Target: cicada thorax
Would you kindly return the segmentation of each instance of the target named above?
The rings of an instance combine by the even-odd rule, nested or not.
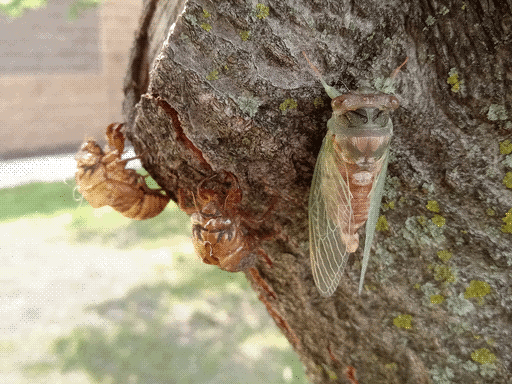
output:
[[[341,206],[347,207],[344,212],[339,213],[336,219],[341,237],[349,253],[355,252],[359,245],[358,229],[367,221],[371,205],[371,194],[375,181],[382,170],[392,134],[392,128],[387,111],[372,107],[367,98],[360,98],[366,107],[354,110],[344,111],[343,115],[335,114],[333,118],[337,120],[337,129],[333,134],[333,147],[335,163],[338,171],[348,189],[349,193],[340,194],[345,200]]]

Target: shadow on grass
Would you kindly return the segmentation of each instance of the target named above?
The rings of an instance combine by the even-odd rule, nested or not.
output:
[[[139,221],[126,218],[107,207],[105,212],[99,214],[88,205],[72,211],[73,218],[68,227],[68,231],[71,235],[71,241],[81,244],[91,243],[111,246],[121,249],[126,249],[135,246],[151,246],[155,241],[179,235],[190,236],[191,228],[189,217],[184,213],[171,201],[166,209],[157,216],[151,219]]]
[[[203,287],[187,287],[188,291],[180,290],[165,282],[151,286],[143,285],[133,289],[120,299],[106,301],[98,305],[90,306],[87,310],[95,313],[109,325],[100,327],[94,326],[77,327],[68,335],[54,340],[51,352],[55,359],[53,363],[46,361],[36,362],[23,366],[27,374],[45,374],[54,368],[64,373],[75,371],[85,372],[94,382],[156,384],[163,383],[307,383],[300,361],[266,314],[263,305],[257,301],[252,291],[245,291],[239,288],[221,291],[208,289],[209,282],[203,281]]]

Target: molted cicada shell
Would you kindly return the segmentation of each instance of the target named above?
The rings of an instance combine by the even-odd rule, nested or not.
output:
[[[77,164],[77,170],[75,177],[78,190],[94,209],[108,205],[126,217],[141,220],[151,218],[161,213],[171,199],[160,190],[149,189],[145,181],[145,176],[140,175],[134,170],[125,168],[127,162],[133,159],[122,160],[121,156],[124,150],[125,137],[122,131],[123,124],[112,123],[108,126],[106,132],[107,144],[104,151],[94,140],[88,140],[84,142],[75,157]]]
[[[242,191],[235,176],[228,172],[224,172],[224,178],[217,174],[205,179],[198,185],[196,193],[193,197],[194,206],[187,205],[187,197],[185,191],[178,190],[178,203],[181,209],[191,216],[193,240],[194,247],[197,254],[206,264],[216,265],[224,271],[233,272],[248,270],[254,279],[270,296],[275,298],[275,295],[254,266],[258,256],[262,256],[270,267],[272,262],[267,254],[258,245],[260,238],[257,231],[253,227],[256,223],[240,210],[240,205],[242,198]],[[219,188],[205,188],[206,182],[214,185],[215,178],[217,182],[225,181],[231,184],[226,193]]]
[[[358,229],[366,222],[366,235],[359,291],[361,293],[381,202],[388,160],[389,146],[393,131],[390,112],[400,106],[397,98],[368,88],[360,89],[355,92],[342,94],[330,86],[320,77],[325,90],[331,98],[333,113],[327,124],[328,130],[323,142],[315,167],[309,200],[310,257],[315,284],[322,295],[329,296],[336,290],[349,254],[355,252],[359,245]],[[319,73],[310,63],[314,70]]]

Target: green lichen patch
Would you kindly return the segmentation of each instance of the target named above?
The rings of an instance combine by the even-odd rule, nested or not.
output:
[[[313,102],[315,108],[319,108],[324,106],[324,102],[322,98],[320,97],[316,97]]]
[[[457,296],[452,296],[447,299],[446,304],[447,308],[457,316],[462,316],[466,315],[475,309],[474,305],[468,300],[464,298],[462,292]]]
[[[210,24],[206,23],[203,23],[199,26],[203,29],[208,32],[212,29],[212,26]]]
[[[424,216],[419,216],[417,219],[418,223],[422,226],[425,226],[427,223],[427,218]]]
[[[503,105],[495,104],[491,104],[488,111],[487,118],[491,121],[496,121],[500,120],[503,121],[508,119],[508,114],[505,106]]]
[[[448,367],[442,367],[438,365],[435,364],[430,371],[431,376],[434,383],[435,384],[450,384],[452,383],[451,378],[452,380],[455,376],[455,375],[452,369]]]
[[[210,81],[217,80],[218,80],[219,71],[217,70],[213,70],[206,76],[206,80]]]
[[[441,304],[445,300],[444,296],[437,294],[439,295],[432,295],[430,296],[430,300],[431,304]]]
[[[447,83],[452,86],[451,89],[452,92],[457,93],[459,92],[463,84],[463,80],[459,79],[459,75],[456,68],[451,68],[449,72],[449,76],[447,80]]]
[[[379,231],[388,231],[389,229],[389,225],[385,216],[383,215],[381,215],[377,221],[376,226],[376,230]]]
[[[511,153],[512,153],[512,142],[508,139],[505,140],[499,144],[500,150],[500,154],[507,155]]]
[[[393,319],[393,324],[397,327],[399,328],[410,329],[412,328],[412,315],[400,314],[402,315],[399,315]]]
[[[507,188],[511,188],[512,190],[512,172],[507,172],[504,178],[503,179],[503,183]]]
[[[462,368],[467,371],[470,372],[477,372],[478,370],[478,365],[473,362],[469,360],[468,360],[462,364]]]
[[[285,100],[280,104],[279,108],[283,113],[283,114],[289,109],[296,109],[298,105],[296,101],[292,98],[289,98]]]
[[[496,211],[492,208],[488,208],[487,210],[486,208],[486,214],[489,216],[494,216],[496,215]]]
[[[443,6],[439,12],[439,14],[443,15],[443,16],[449,13],[451,11],[445,6]]]
[[[397,190],[400,188],[401,184],[400,180],[398,177],[387,175],[386,177],[384,189],[384,193],[383,194],[388,201],[389,201],[393,200],[397,198]],[[392,151],[391,150],[390,154],[390,158],[391,162],[394,155]]]
[[[426,26],[431,26],[435,23],[436,19],[431,15],[429,15],[425,21],[425,23],[428,25]]]
[[[430,248],[440,247],[446,240],[444,233],[444,229],[437,226],[433,222],[422,217],[412,216],[407,218],[399,233],[403,238],[407,242],[413,246],[423,248]]]
[[[512,235],[512,207],[505,215],[505,217],[501,219],[505,224],[501,227],[501,231],[505,233],[511,233]]]
[[[437,256],[445,263],[449,261],[453,255],[450,251],[446,250],[441,250],[437,252]]]
[[[512,168],[512,153],[511,155],[505,156],[505,158],[502,162],[502,163],[505,167]]]
[[[242,30],[239,32],[240,38],[241,36],[242,41],[246,41],[250,39],[251,34],[250,30]]]
[[[457,335],[462,335],[469,331],[470,327],[469,322],[465,322],[461,321],[463,322],[453,322],[455,323],[450,322],[448,325],[449,331]]]
[[[188,22],[193,26],[198,26],[197,19],[194,15],[190,14],[185,14],[184,19]]]
[[[480,298],[485,296],[491,292],[491,288],[489,284],[488,283],[484,281],[472,280],[470,283],[469,287],[467,287],[465,291],[464,296],[465,299],[474,298]]]
[[[471,359],[476,362],[482,364],[492,364],[496,361],[496,357],[489,349],[485,348],[481,348],[471,353]]]
[[[422,292],[423,292],[425,296],[429,297],[440,293],[440,291],[433,283],[429,282],[427,283],[426,283],[422,286],[420,288]]]
[[[396,205],[394,201],[390,201],[389,203],[384,203],[382,204],[382,208],[385,212],[386,211],[390,209],[393,210],[395,209],[395,205]]]
[[[389,77],[379,77],[375,79],[374,78],[373,84],[374,88],[379,91],[388,94],[394,94],[396,90],[395,85],[395,80]]]
[[[438,202],[434,200],[429,200],[426,206],[427,209],[432,212],[438,213],[440,210]]]
[[[484,364],[480,365],[480,375],[483,377],[493,378],[496,375],[497,371],[495,364]]]
[[[203,9],[203,13],[202,14],[203,18],[208,18],[212,15],[205,9]]]
[[[255,116],[262,102],[259,98],[251,96],[242,96],[237,99],[237,103],[240,109],[251,117]]]
[[[434,224],[439,227],[443,227],[446,223],[446,219],[442,216],[437,214],[433,216],[432,219],[431,219]]]
[[[256,4],[256,17],[259,19],[265,19],[268,15],[269,17],[269,7],[261,3],[257,3],[259,4]]]
[[[456,281],[456,277],[451,267],[446,265],[440,264],[436,264],[438,265],[434,265],[434,279],[437,281],[442,281],[448,283],[452,283]]]

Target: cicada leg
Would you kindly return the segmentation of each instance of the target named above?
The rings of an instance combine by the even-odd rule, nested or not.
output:
[[[184,191],[186,190],[180,188],[179,190],[178,188],[177,199],[177,203],[180,209],[186,213],[187,215],[191,215],[199,210],[196,202],[195,199],[193,192],[189,190]],[[192,208],[188,203],[187,198],[185,195],[186,193],[192,195],[192,200],[193,204]]]
[[[106,132],[106,136],[108,147],[107,151],[114,151],[117,149],[120,157],[124,150],[125,137],[122,131],[123,126],[124,128],[124,123],[112,123],[107,127]]]

